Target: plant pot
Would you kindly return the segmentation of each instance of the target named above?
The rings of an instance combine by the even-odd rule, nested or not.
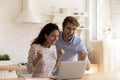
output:
[[[5,61],[0,61],[0,66],[7,66],[12,65],[12,62],[9,60],[3,60]]]

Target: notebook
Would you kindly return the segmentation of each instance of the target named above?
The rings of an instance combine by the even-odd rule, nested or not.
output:
[[[85,72],[86,62],[84,61],[63,61],[65,62],[61,62],[58,73],[57,80],[66,79],[78,79],[82,78]]]

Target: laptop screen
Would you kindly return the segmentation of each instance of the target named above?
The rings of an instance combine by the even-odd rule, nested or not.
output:
[[[84,61],[63,61],[65,62],[61,62],[60,65],[58,73],[57,79],[73,79],[82,78],[85,72],[86,62]]]

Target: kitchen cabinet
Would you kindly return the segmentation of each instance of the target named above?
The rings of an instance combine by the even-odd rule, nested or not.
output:
[[[11,78],[17,78],[17,76],[15,70],[1,70],[0,73],[0,79]]]
[[[16,74],[16,70],[26,70],[26,67],[24,66],[10,65],[8,66],[0,66],[0,79],[11,78],[17,78],[18,76]]]

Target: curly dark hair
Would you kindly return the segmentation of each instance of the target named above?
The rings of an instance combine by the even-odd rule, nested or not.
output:
[[[45,25],[41,30],[37,38],[34,39],[31,45],[36,44],[41,44],[41,45],[46,41],[45,36],[45,34],[49,35],[52,31],[57,30],[59,31],[59,29],[57,25],[53,23],[49,23]]]
[[[78,27],[80,25],[78,21],[75,17],[69,16],[67,16],[63,21],[62,26],[64,27],[68,24],[66,23],[70,23]]]

